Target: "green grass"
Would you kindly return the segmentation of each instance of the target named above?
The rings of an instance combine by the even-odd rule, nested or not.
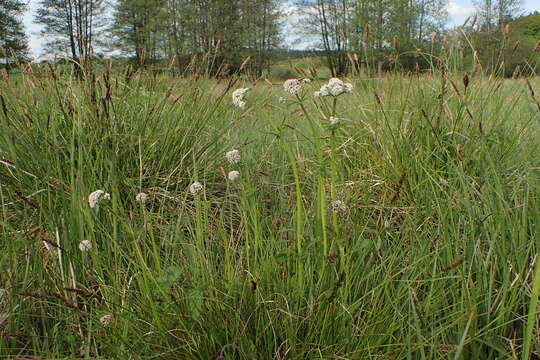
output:
[[[296,69],[301,69],[305,71],[314,70],[318,78],[323,79],[327,79],[331,77],[331,73],[326,65],[324,57],[311,56],[311,57],[294,58],[276,61],[271,65],[268,77],[277,81],[283,81],[289,78],[293,78],[298,76]]]
[[[449,79],[427,75],[419,79],[394,75],[384,79],[354,78],[354,93],[315,101],[311,94],[322,84],[310,83],[301,98],[286,97],[281,86],[238,82],[231,87],[251,86],[245,111],[232,106],[227,82],[137,75],[130,79],[120,75],[83,82],[45,73],[0,80],[0,193],[1,215],[0,262],[0,358],[9,356],[195,359],[332,359],[492,359],[540,357],[537,299],[539,291],[538,238],[540,200],[539,111],[524,80],[503,80],[473,77],[466,92],[459,83],[454,91]],[[111,200],[90,209],[87,196],[97,188],[111,193]],[[241,163],[231,165],[224,154],[235,147],[241,152]],[[188,189],[195,180],[205,185],[203,191],[192,197]],[[331,212],[330,205],[335,199],[346,203],[346,211]],[[94,244],[90,252],[80,252],[78,243],[85,238]],[[241,176],[234,184],[226,180],[227,171],[238,170]],[[134,199],[141,190],[150,196],[144,207]],[[328,117],[334,114],[342,120],[337,128],[329,125]],[[109,324],[100,324],[103,315],[113,315]],[[533,80],[532,87],[540,93],[540,81]]]

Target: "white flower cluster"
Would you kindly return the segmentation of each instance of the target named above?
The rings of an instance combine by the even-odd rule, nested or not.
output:
[[[85,252],[90,251],[92,248],[92,244],[90,240],[83,240],[79,243],[79,247],[80,251]]]
[[[289,79],[284,82],[283,87],[285,92],[291,95],[297,95],[301,92],[302,88],[302,83],[300,80],[296,79]]]
[[[136,195],[136,201],[143,205],[147,202],[148,198],[148,195],[146,193],[142,192],[141,192]]]
[[[231,164],[235,164],[239,162],[241,159],[240,153],[239,150],[235,149],[231,150],[226,153],[226,157],[227,161]]]
[[[239,171],[233,170],[228,173],[228,177],[229,181],[233,182],[237,180],[238,179],[240,175]]]
[[[203,186],[199,181],[198,183],[197,181],[190,185],[189,189],[190,193],[194,196],[198,194],[202,189],[203,191]]]
[[[88,200],[90,208],[95,208],[100,201],[103,200],[110,200],[110,194],[102,190],[96,190],[89,195]]]
[[[331,204],[331,211],[335,213],[342,213],[346,212],[347,208],[346,204],[343,201],[339,200],[333,200]]]
[[[340,119],[336,117],[332,116],[329,119],[329,121],[330,125],[334,126],[339,124],[340,123]]]
[[[336,97],[342,94],[347,93],[351,93],[353,89],[353,85],[349,83],[346,83],[341,80],[337,78],[331,78],[328,83],[323,85],[319,90],[314,93],[314,97],[320,97],[331,96]]]
[[[244,109],[246,104],[245,100],[245,96],[246,94],[249,90],[249,88],[239,88],[232,93],[232,99],[233,105],[242,109]]]
[[[239,150],[235,149],[231,150],[226,153],[226,158],[228,162],[232,165],[239,163],[241,159],[241,156]],[[233,170],[228,173],[228,177],[229,181],[233,182],[237,180],[238,179],[240,175],[239,171]]]

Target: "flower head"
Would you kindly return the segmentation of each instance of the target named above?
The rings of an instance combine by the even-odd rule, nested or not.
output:
[[[237,171],[235,170],[228,172],[228,179],[232,182],[236,181],[240,175],[241,174]]]
[[[200,192],[203,188],[203,186],[199,181],[198,183],[197,181],[190,185],[189,189],[190,193],[194,196]]]
[[[286,92],[291,95],[298,95],[300,92],[302,88],[302,83],[300,80],[296,79],[289,79],[284,82],[283,87],[285,91]]]
[[[346,205],[343,201],[339,200],[333,200],[331,204],[331,211],[335,213],[342,213],[346,211],[347,210],[347,206]]]
[[[307,83],[311,83],[311,79],[307,78],[304,78],[302,81],[302,83],[307,84]]]
[[[239,88],[232,93],[232,99],[233,105],[242,109],[244,109],[246,104],[245,100],[245,96],[246,94],[249,90],[249,88]]]
[[[79,247],[80,251],[85,252],[87,252],[91,250],[92,248],[92,244],[90,240],[83,240],[79,243]]]
[[[340,123],[340,119],[336,117],[332,116],[329,119],[329,121],[330,125],[334,126],[339,124]]]
[[[142,192],[141,192],[137,194],[135,198],[137,202],[142,203],[140,204],[144,204],[146,203],[148,199],[148,195],[146,193]]]
[[[328,83],[323,85],[320,90],[315,92],[313,96],[317,97],[332,96],[336,97],[342,94],[347,93],[351,93],[353,89],[353,85],[349,83],[345,83],[341,80],[337,78],[331,78]]]
[[[95,208],[100,201],[103,200],[110,200],[110,194],[102,190],[96,190],[89,195],[88,200],[90,208]]]
[[[110,314],[105,314],[107,315],[103,315],[99,320],[100,324],[104,327],[106,327],[110,325],[113,319],[113,316]]]
[[[235,164],[239,162],[241,158],[239,150],[235,149],[231,150],[226,153],[226,157],[227,161],[231,164]]]

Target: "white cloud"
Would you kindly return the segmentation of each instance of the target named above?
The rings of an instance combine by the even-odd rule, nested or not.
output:
[[[30,0],[28,3],[28,8],[27,12],[23,15],[23,21],[29,40],[29,44],[32,56],[36,59],[40,56],[43,47],[44,41],[43,37],[40,33],[42,27],[38,24],[34,23],[34,14],[37,9],[37,0]]]
[[[462,25],[468,17],[475,14],[475,8],[472,3],[464,4],[459,3],[455,0],[450,0],[448,4],[447,9],[449,17],[450,25]]]
[[[320,40],[317,33],[313,34],[309,31],[306,31],[305,24],[302,23],[302,20],[305,15],[305,11],[309,13],[316,10],[312,9],[302,9],[290,2],[285,2],[281,7],[280,11],[282,15],[282,22],[283,38],[286,48],[298,50],[306,50],[316,48]]]

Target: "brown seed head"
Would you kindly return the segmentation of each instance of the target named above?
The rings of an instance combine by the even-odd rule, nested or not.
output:
[[[393,41],[393,45],[394,49],[399,50],[400,44],[399,38],[396,36],[394,36]]]
[[[508,36],[510,29],[510,28],[509,24],[505,24],[507,25],[503,26],[501,30],[504,36]]]
[[[456,148],[456,154],[459,161],[462,161],[463,159],[463,146],[460,144],[458,144]]]
[[[521,68],[519,64],[515,67],[515,68],[512,74],[512,79],[515,79],[519,77],[521,70]]]

